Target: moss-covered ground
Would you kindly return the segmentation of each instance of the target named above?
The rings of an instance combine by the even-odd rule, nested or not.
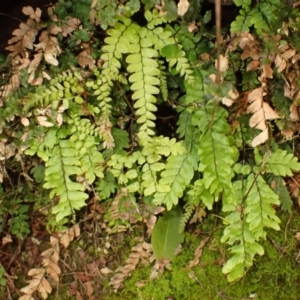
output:
[[[300,249],[300,245],[295,236],[300,229],[300,213],[289,215],[281,213],[282,225],[282,230],[278,232],[270,231],[267,240],[262,243],[266,254],[257,258],[253,267],[248,270],[243,279],[233,283],[228,283],[222,272],[222,264],[227,256],[223,245],[218,242],[222,227],[221,223],[213,230],[215,234],[211,235],[212,226],[214,217],[207,218],[200,228],[192,230],[188,233],[181,252],[172,263],[172,271],[166,270],[156,279],[151,281],[148,280],[151,271],[149,267],[141,267],[132,272],[132,276],[125,281],[123,289],[116,293],[109,292],[108,286],[104,287],[107,292],[105,297],[100,298],[105,300],[132,299],[155,300],[185,300],[236,299],[285,300],[300,299],[300,266],[298,258]],[[186,268],[194,256],[194,251],[203,239],[209,235],[212,236],[205,246],[199,264],[190,270]],[[142,281],[147,283],[142,287],[137,287],[136,284]],[[192,231],[201,232],[196,237]]]

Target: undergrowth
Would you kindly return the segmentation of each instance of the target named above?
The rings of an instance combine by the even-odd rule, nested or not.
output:
[[[157,278],[164,269],[162,292],[183,293],[175,296],[192,299],[190,291],[180,287],[189,280],[176,268],[177,250],[186,237],[186,224],[203,222],[208,213],[213,211],[224,223],[211,238],[226,255],[215,271],[232,283],[245,277],[275,250],[266,243],[278,230],[282,236],[280,210],[290,214],[293,210],[292,196],[297,199],[299,188],[297,173],[300,169],[298,160],[299,102],[299,44],[299,11],[281,1],[234,1],[241,11],[230,27],[231,34],[221,38],[220,15],[216,15],[216,36],[209,24],[212,13],[201,11],[202,1],[166,1],[161,5],[156,1],[75,1],[60,0],[57,5],[48,9],[49,20],[42,22],[40,9],[22,8],[28,20],[15,30],[7,48],[10,53],[6,63],[0,66],[4,73],[1,89],[0,130],[2,231],[22,240],[29,235],[36,215],[49,233],[49,248],[40,253],[39,267],[30,266],[28,285],[20,289],[21,300],[34,299],[39,293],[45,300],[52,292],[53,282],[59,283],[62,272],[59,261],[62,247],[67,249],[72,241],[80,237],[83,220],[101,221],[101,229],[109,235],[130,232],[136,224],[145,224],[145,233],[135,238],[125,265],[118,267],[111,277],[112,270],[102,265],[102,273],[110,277],[109,285],[117,291],[140,264],[152,265],[151,279]],[[197,272],[199,257],[214,255],[206,240],[189,263],[200,283],[191,285],[191,289],[201,287],[206,275]],[[94,298],[90,283],[85,283],[85,294]],[[5,234],[3,246],[13,243],[10,235]],[[175,280],[173,290],[168,282]],[[144,291],[153,287],[149,282]],[[208,289],[207,297],[212,295]]]

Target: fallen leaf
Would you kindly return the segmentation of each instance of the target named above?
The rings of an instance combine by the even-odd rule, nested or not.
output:
[[[259,65],[261,63],[258,61],[252,61],[247,65],[246,70],[249,71],[255,70]]]
[[[28,118],[23,117],[21,120],[22,125],[26,127],[29,126],[30,123]]]
[[[221,54],[219,58],[220,62],[220,70],[218,70],[222,73],[225,72],[228,68],[228,58],[222,55]],[[215,67],[217,70],[217,60],[215,60]]]
[[[6,236],[2,238],[2,245],[5,246],[7,244],[12,243],[12,240],[11,235],[7,234]]]
[[[40,125],[46,127],[50,127],[54,126],[54,124],[48,121],[47,122],[47,117],[45,116],[38,116],[36,117],[39,124]]]
[[[87,66],[91,69],[93,69],[95,65],[95,60],[90,54],[90,49],[87,49],[79,53],[77,57],[79,65],[83,68],[85,68]]]
[[[78,279],[79,279],[83,282],[87,282],[93,280],[93,276],[90,276],[86,274],[83,272],[76,272],[76,275]]]
[[[182,16],[188,11],[190,4],[187,0],[180,0],[177,7],[177,12],[179,16]]]

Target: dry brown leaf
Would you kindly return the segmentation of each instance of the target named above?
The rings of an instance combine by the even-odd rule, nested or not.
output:
[[[46,272],[44,268],[33,268],[35,269],[31,269],[28,273],[28,276],[30,276],[34,278],[28,281],[29,285],[26,286],[21,289],[21,293],[22,292],[28,296],[31,296],[34,292],[38,291],[45,300],[51,292],[52,291],[52,287],[51,286],[45,277]],[[30,297],[23,297],[24,300],[25,299],[30,299]]]
[[[262,131],[252,142],[252,146],[255,147],[260,144],[264,143],[268,138],[268,128],[266,122],[267,120],[271,120],[279,118],[279,114],[271,108],[269,104],[263,101],[263,95],[264,95],[262,86],[252,91],[248,96],[248,103],[250,104],[247,109],[247,113],[253,113],[249,123],[250,127],[262,130]]]
[[[189,24],[188,29],[189,32],[197,32],[198,30],[198,28],[196,24],[194,23],[196,22],[193,22]]]
[[[62,24],[62,34],[65,38],[66,37],[79,27],[80,23],[81,23],[79,19],[75,18],[69,18],[63,26]]]
[[[281,134],[286,138],[284,139],[291,140],[293,138],[294,132],[291,128],[287,128],[282,130],[281,129]]]
[[[9,40],[8,43],[10,46],[6,47],[6,50],[10,51],[14,54],[20,51],[25,51],[26,48],[32,50],[33,50],[33,43],[35,40],[36,36],[38,33],[38,29],[33,27],[37,24],[33,21],[28,20],[27,23],[22,23],[20,24],[18,29],[14,30],[12,34],[15,36]]]
[[[263,131],[257,136],[253,139],[252,144],[251,142],[252,147],[255,147],[259,145],[264,143],[264,142],[268,140],[269,137],[268,130],[267,128]]]
[[[49,32],[54,35],[58,35],[57,34],[63,31],[63,29],[59,26],[58,26],[55,24],[53,24],[50,28]]]
[[[54,126],[54,124],[48,121],[47,122],[47,117],[45,116],[38,116],[36,117],[39,124],[40,125],[44,127],[50,127]]]
[[[40,8],[36,8],[35,12],[34,9],[30,6],[26,6],[28,7],[23,7],[22,12],[26,15],[27,15],[32,19],[34,19],[38,24],[40,21],[40,19],[42,12]]]
[[[92,282],[90,281],[86,282],[83,284],[83,285],[86,293],[89,298],[90,299],[93,294],[93,291]]]
[[[40,43],[36,45],[35,46],[36,50],[43,50],[45,60],[49,63],[56,66],[58,65],[58,62],[56,58],[61,52],[62,51],[59,45],[57,38],[49,34],[50,33],[46,30],[42,32],[40,37],[39,38]]]
[[[7,234],[6,236],[2,238],[2,245],[5,246],[7,244],[12,243],[12,240],[11,235]]]
[[[38,85],[42,83],[43,79],[41,78],[35,78],[35,72],[37,68],[40,64],[42,60],[43,56],[43,53],[38,53],[34,55],[34,59],[30,62],[28,69],[28,73],[30,74],[28,79],[28,83],[29,83],[32,85]]]
[[[30,62],[30,64],[28,68],[28,73],[31,73],[36,70],[36,69],[40,64],[43,57],[43,54],[42,53],[38,53],[34,55],[34,59]]]
[[[106,267],[105,267],[101,269],[100,268],[100,272],[105,275],[106,275],[113,272],[113,271]]]
[[[91,6],[89,7],[93,8],[97,5],[98,1],[99,0],[92,0]]]
[[[271,64],[266,64],[262,66],[262,72],[263,70],[262,77],[265,78],[273,78],[273,70],[270,65]]]
[[[247,65],[246,70],[249,71],[255,70],[258,66],[259,66],[260,62],[255,60],[253,61],[252,61]]]
[[[81,280],[82,282],[86,282],[91,281],[93,280],[93,276],[88,275],[83,272],[77,272],[75,273],[77,277],[77,278]]]
[[[222,73],[225,72],[228,68],[228,58],[224,56],[221,54],[219,58],[220,62],[220,70],[218,70]],[[215,60],[215,67],[217,70],[217,60]]]
[[[179,16],[181,16],[186,15],[184,14],[188,11],[190,4],[188,1],[189,0],[180,0],[177,7],[177,12]]]
[[[136,246],[132,247],[131,252],[128,259],[126,261],[126,265],[122,267],[117,268],[115,275],[110,279],[110,283],[109,284],[113,286],[115,290],[118,290],[124,281],[130,274],[133,270],[135,270],[142,257],[150,259],[151,254],[149,250],[144,250],[144,247],[148,249],[150,249],[150,247],[142,242],[141,242],[136,245]]]
[[[296,121],[299,120],[299,116],[298,109],[299,106],[298,103],[293,102],[290,108],[290,115],[291,119]]]
[[[79,65],[83,68],[85,68],[87,66],[91,69],[93,69],[95,65],[95,60],[90,54],[90,49],[85,49],[87,50],[82,51],[77,57]]]
[[[205,239],[201,241],[200,245],[198,246],[194,252],[194,258],[193,260],[189,262],[189,264],[188,268],[192,268],[197,265],[199,264],[199,260],[202,255],[204,246],[205,246],[208,241],[210,237],[209,237],[205,238]]]
[[[20,297],[19,300],[36,300],[30,295],[24,295]]]
[[[296,50],[292,49],[290,49],[281,54],[282,56],[285,60],[289,60],[291,58],[296,54]]]
[[[23,117],[21,120],[21,124],[26,127],[29,126],[30,123],[28,118]]]
[[[277,67],[277,71],[280,73],[285,69],[287,65],[286,60],[283,59],[281,55],[277,54],[275,60],[275,66]]]

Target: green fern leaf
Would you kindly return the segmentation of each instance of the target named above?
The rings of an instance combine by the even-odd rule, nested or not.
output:
[[[291,214],[292,212],[292,208],[293,202],[291,198],[288,190],[282,177],[278,176],[275,176],[271,174],[268,174],[267,179],[267,181],[269,185],[278,196],[280,200],[281,204],[281,209]]]
[[[272,207],[280,204],[279,198],[260,175],[255,177],[254,174],[250,174],[247,179],[247,187],[249,191],[247,195],[245,212],[247,216],[246,220],[249,225],[249,228],[253,233],[256,239],[261,237],[265,238],[266,236],[265,228],[272,228],[276,230],[280,230],[279,223],[280,225],[280,219],[276,215],[275,209]]]
[[[245,184],[242,180],[240,180],[233,182],[233,194],[229,191],[225,191],[222,201],[223,205],[222,211],[227,212],[231,212],[224,218],[224,223],[226,227],[220,242],[226,243],[231,246],[229,250],[232,255],[230,259],[225,264],[222,270],[224,274],[228,274],[228,281],[233,281],[244,276],[246,269],[252,266],[254,258],[256,254],[263,255],[264,251],[262,247],[257,242],[246,220],[246,217],[243,205],[244,205],[243,199],[247,192]]]
[[[157,186],[158,191],[155,195],[153,201],[154,204],[158,205],[165,204],[168,210],[169,210],[174,206],[178,205],[178,200],[182,197],[185,190],[187,186],[191,181],[194,175],[194,171],[196,170],[198,161],[197,149],[198,143],[195,141],[192,145],[190,151],[184,154],[178,155],[172,155],[168,157],[167,161],[166,168],[161,174],[161,178]]]
[[[265,168],[267,172],[272,173],[275,175],[280,176],[293,176],[292,170],[293,171],[299,171],[300,169],[300,163],[299,163],[297,158],[292,154],[288,154],[287,151],[282,150],[277,148],[276,152],[272,153],[269,157],[267,163],[265,164]]]
[[[85,206],[85,201],[88,197],[88,195],[82,191],[85,189],[83,185],[72,181],[70,177],[74,175],[81,175],[82,171],[80,167],[80,162],[78,158],[78,152],[75,150],[74,145],[70,140],[60,140],[58,144],[53,148],[50,159],[46,163],[44,188],[48,189],[52,189],[50,193],[50,198],[57,196],[59,197],[59,203],[52,209],[52,213],[56,215],[56,220],[58,222],[67,216],[74,215],[75,211]]]

